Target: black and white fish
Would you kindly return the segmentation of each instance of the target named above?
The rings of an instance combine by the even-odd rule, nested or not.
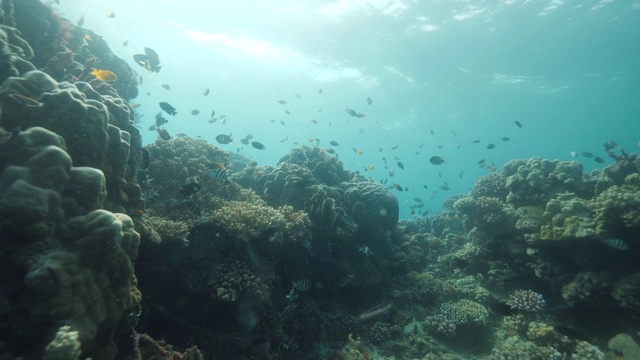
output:
[[[624,251],[629,250],[632,248],[624,241],[620,239],[614,238],[605,238],[600,240],[607,245],[615,249]]]
[[[310,280],[308,279],[302,279],[304,280],[299,280],[292,283],[292,288],[299,291],[308,291],[311,287],[312,285]]]
[[[438,156],[432,156],[429,160],[430,163],[434,165],[441,165],[445,163],[445,161],[442,157]]]
[[[221,134],[216,136],[216,141],[221,144],[228,144],[232,142],[233,140],[230,133],[229,135],[223,134]]]

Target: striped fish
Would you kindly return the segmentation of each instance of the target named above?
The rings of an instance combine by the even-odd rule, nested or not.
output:
[[[629,250],[631,249],[629,245],[624,241],[616,238],[604,238],[606,239],[601,239],[602,242],[611,247],[615,249],[625,251],[625,250]]]
[[[194,202],[190,202],[187,204],[187,208],[191,214],[195,215],[197,217],[202,217],[202,211],[200,207]]]
[[[311,287],[311,283],[309,279],[302,279],[304,280],[299,280],[292,283],[293,290],[294,289],[300,291],[306,291],[310,289]]]
[[[446,162],[445,161],[442,157],[438,156],[432,156],[429,160],[430,163],[434,165],[441,165]]]
[[[218,180],[224,181],[225,182],[229,182],[227,173],[226,169],[215,168],[210,170],[209,171],[208,173],[211,178]]]

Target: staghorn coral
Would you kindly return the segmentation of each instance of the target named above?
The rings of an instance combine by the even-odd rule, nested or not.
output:
[[[237,260],[218,265],[214,279],[209,284],[212,290],[212,297],[223,301],[234,302],[244,298],[254,299],[262,302],[267,300],[269,288],[274,276],[273,272],[267,268],[261,269],[260,275],[251,269],[250,265],[243,261]]]
[[[535,313],[539,312],[543,310],[546,304],[544,299],[542,295],[531,290],[524,290],[520,289],[511,294],[508,299],[506,303],[512,308],[510,309],[518,310],[530,313]]]
[[[148,221],[158,233],[162,236],[167,236],[181,239],[187,241],[189,234],[189,227],[186,222],[178,221],[174,221],[152,216],[148,217]]]
[[[214,210],[207,219],[219,226],[229,234],[246,241],[255,238],[268,231],[275,231],[280,233],[284,239],[293,241],[302,240],[307,237],[306,228],[309,224],[308,216],[303,211],[293,211],[292,207],[286,206],[276,209],[270,207],[263,201],[257,201],[252,203],[237,201],[231,201],[224,203],[221,208]]]

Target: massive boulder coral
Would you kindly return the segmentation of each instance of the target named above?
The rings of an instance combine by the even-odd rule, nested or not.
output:
[[[582,199],[571,193],[562,193],[547,202],[546,209],[543,214],[544,222],[540,229],[540,239],[545,240],[568,240],[578,238],[585,239],[592,239],[598,236],[595,226],[594,215],[591,204],[588,200]]]
[[[307,212],[312,222],[322,227],[331,228],[340,227],[349,228],[355,225],[361,230],[381,230],[382,232],[393,229],[397,225],[399,209],[397,200],[385,187],[345,170],[341,162],[321,149],[304,146],[301,148],[293,149],[290,154],[282,158],[276,167],[250,167],[244,170],[237,183],[251,188],[259,194],[272,206],[290,205],[297,209]]]
[[[77,334],[83,353],[98,359],[113,359],[115,355],[114,334],[125,311],[133,310],[140,300],[133,271],[133,262],[137,255],[139,236],[133,229],[133,223],[128,216],[100,210],[106,198],[106,182],[103,173],[95,168],[73,167],[63,137],[40,127],[32,127],[25,131],[15,132],[1,144],[0,159],[0,211],[3,220],[0,224],[0,243],[7,251],[2,253],[0,276],[3,297],[9,300],[13,309],[11,338],[2,349],[17,356],[40,357],[45,347],[43,331],[55,331],[63,321],[67,323]]]
[[[135,185],[135,176],[141,145],[141,137],[138,130],[130,122],[130,112],[122,100],[100,95],[91,89],[91,86],[81,83],[74,85],[67,83],[58,83],[47,74],[38,70],[25,73],[22,77],[12,77],[6,80],[0,89],[0,106],[3,110],[0,124],[7,129],[41,126],[56,133],[65,139],[66,147],[76,166],[94,167],[103,171],[107,179],[108,196],[105,206],[111,210],[123,212],[128,208],[129,198],[126,193]],[[10,95],[17,94],[28,97],[37,102],[38,106],[29,106],[14,100]]]
[[[594,205],[596,214],[596,228],[600,231],[607,233],[608,235],[636,241],[640,232],[640,174],[636,173],[626,176],[622,184],[611,187],[598,196],[594,201]]]
[[[512,160],[505,164],[501,173],[506,179],[506,186],[510,192],[506,198],[507,202],[517,207],[528,205],[543,205],[558,192],[570,191],[581,195],[590,193],[590,189],[583,179],[583,169],[581,163],[573,161],[569,162],[554,160],[549,160],[538,158],[533,158],[525,160]]]

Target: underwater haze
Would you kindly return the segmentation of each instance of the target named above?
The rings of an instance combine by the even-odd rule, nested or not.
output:
[[[84,16],[84,26],[103,36],[116,55],[127,60],[143,79],[136,102],[143,117],[140,126],[146,144],[154,142],[159,134],[149,130],[162,100],[171,103],[179,113],[168,117],[167,132],[201,138],[226,150],[238,152],[264,165],[274,165],[293,148],[308,144],[333,149],[346,168],[384,182],[399,199],[403,219],[409,217],[414,197],[423,198],[427,205],[416,216],[440,210],[442,201],[454,194],[467,193],[477,178],[499,169],[510,159],[535,157],[582,161],[587,172],[613,162],[602,149],[605,142],[612,139],[629,151],[636,151],[640,137],[640,1],[591,0],[587,1],[538,0],[466,1],[347,0],[327,1],[208,1],[63,0],[50,6],[73,23]],[[163,64],[160,73],[149,73],[132,59],[146,47],[156,50]],[[267,147],[261,150],[239,143],[248,134]],[[234,141],[223,146],[214,139],[221,134],[230,134]],[[435,166],[428,160],[435,155],[444,158],[445,164]],[[599,164],[581,153],[590,152],[606,161]],[[212,110],[227,121],[209,122]],[[344,109],[352,109],[365,117],[350,116]]]

